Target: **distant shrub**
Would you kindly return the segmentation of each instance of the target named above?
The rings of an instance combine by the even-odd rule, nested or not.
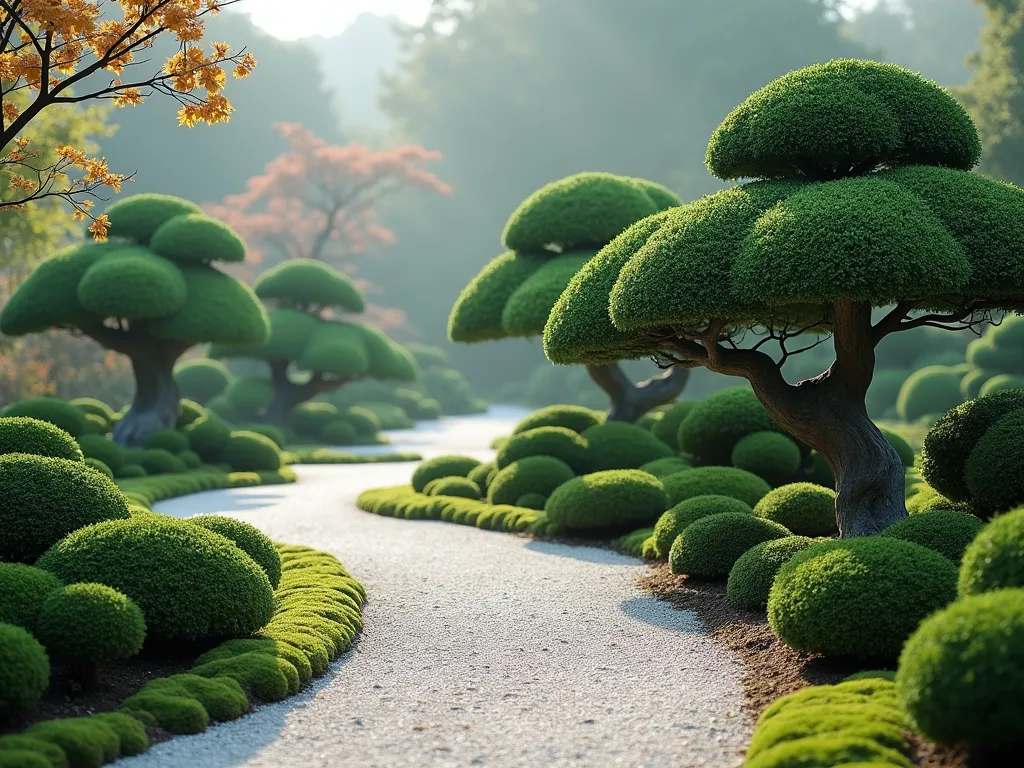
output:
[[[378,433],[381,427],[380,421],[372,411],[356,406],[345,408],[340,417],[349,422],[360,437],[372,437]]]
[[[1010,413],[995,422],[978,441],[965,462],[964,479],[969,492],[972,507],[986,516],[1024,504],[1024,409]]]
[[[480,461],[471,457],[458,455],[445,455],[426,460],[419,464],[413,474],[411,484],[415,491],[422,493],[429,482],[442,477],[465,477],[472,471],[481,465]]]
[[[28,417],[0,417],[0,454],[20,453],[59,458],[74,461],[83,461],[83,454],[78,443],[68,433],[51,423]]]
[[[99,472],[112,481],[114,478],[113,471],[103,462],[97,459],[89,458],[84,460],[87,467]]]
[[[571,479],[553,490],[547,500],[545,511],[550,521],[571,530],[629,530],[650,525],[655,522],[668,506],[668,498],[660,481],[652,475],[638,470],[606,470]]]
[[[599,471],[615,469],[637,469],[642,465],[657,459],[671,457],[673,453],[672,449],[648,432],[632,424],[621,422],[608,422],[588,428],[581,435],[588,443],[588,455],[591,471]]]
[[[239,431],[253,432],[264,436],[271,440],[278,448],[283,449],[287,441],[284,432],[279,428],[271,424],[255,423],[250,423],[239,426]]]
[[[908,442],[900,435],[888,429],[879,428],[883,436],[897,452],[904,467],[913,467],[915,462],[915,452]]]
[[[189,441],[187,436],[183,433],[176,430],[157,430],[151,434],[146,443],[146,447],[152,449],[163,449],[173,454],[177,454],[181,451],[189,449]]]
[[[666,457],[647,462],[638,468],[642,470],[661,478],[686,470],[691,468],[690,462],[680,457]]]
[[[86,397],[71,399],[68,403],[77,408],[86,414],[91,414],[99,417],[109,424],[114,420],[114,410],[107,404],[99,399]]]
[[[538,493],[549,497],[556,488],[574,478],[575,474],[565,462],[549,456],[531,456],[519,460],[499,471],[489,485],[488,492],[488,501],[493,504],[504,504],[513,505],[516,500],[527,493]]]
[[[482,494],[479,486],[473,481],[463,477],[444,477],[431,481],[427,487],[429,495],[442,496],[452,496],[473,499],[480,499]]]
[[[175,380],[183,396],[202,404],[207,404],[211,399],[224,394],[234,377],[222,362],[216,360],[206,359],[195,359],[180,364],[175,368],[174,375]]]
[[[61,588],[62,584],[54,575],[42,570],[25,564],[0,562],[0,622],[19,626],[31,631],[34,630],[37,617],[47,597],[54,591]]]
[[[175,427],[180,430],[202,417],[207,415],[205,409],[198,403],[192,400],[186,398],[182,398],[179,403],[179,412]]]
[[[49,660],[42,645],[22,627],[0,623],[0,718],[6,718],[24,713],[34,707],[49,684],[50,672]]]
[[[573,430],[562,427],[541,427],[515,434],[502,447],[497,454],[495,465],[500,470],[517,460],[528,456],[545,455],[560,459],[570,466],[576,474],[583,474],[588,471],[591,463],[588,441]]]
[[[358,436],[355,427],[346,419],[339,417],[327,423],[321,430],[318,437],[325,443],[332,445],[351,445],[357,442]]]
[[[983,523],[977,517],[957,511],[937,509],[913,515],[886,528],[880,535],[910,541],[938,552],[959,565],[966,549],[983,528]]]
[[[42,397],[15,402],[3,410],[1,415],[5,417],[28,417],[51,423],[76,438],[88,433],[88,426],[85,414],[82,410],[60,399],[49,397]]]
[[[251,524],[237,519],[219,515],[201,515],[188,518],[188,522],[202,527],[227,538],[253,559],[266,574],[272,587],[276,589],[280,583],[282,569],[280,556],[272,540]]]
[[[147,476],[147,472],[141,465],[133,464],[124,464],[115,475],[119,479],[137,478]]]
[[[732,467],[710,466],[691,469],[663,478],[664,484],[673,505],[690,498],[705,495],[722,495],[737,498],[752,507],[771,491],[771,487],[761,478],[751,473]]]
[[[897,412],[904,421],[914,421],[928,414],[944,412],[959,405],[962,401],[960,386],[964,373],[951,366],[932,365],[921,368],[911,373],[902,386],[897,399]]]
[[[75,662],[96,662],[130,658],[141,651],[145,638],[146,628],[142,612],[136,604],[123,594],[112,588],[101,584],[77,583],[52,592],[44,604],[38,618],[36,635],[51,655],[61,660]]]
[[[653,534],[655,550],[658,557],[667,557],[674,541],[688,525],[697,520],[714,514],[731,513],[739,513],[752,514],[753,510],[748,504],[732,497],[717,495],[704,495],[686,499],[663,513],[656,523]]]
[[[477,484],[482,493],[486,495],[490,477],[492,473],[496,474],[496,467],[493,461],[488,463],[479,464],[469,471],[467,478]]]
[[[563,427],[581,433],[591,427],[604,422],[604,415],[597,411],[579,406],[565,405],[553,405],[536,410],[518,423],[512,434],[518,434],[535,428],[548,426]]]
[[[652,435],[666,444],[675,451],[680,451],[679,438],[679,428],[681,423],[696,405],[698,401],[683,400],[675,404],[665,412],[663,416],[653,424],[650,430]]]
[[[906,640],[924,617],[955,599],[957,571],[955,565],[937,552],[899,539],[876,536],[815,543],[798,553],[781,568],[772,587],[768,602],[769,622],[774,632],[788,645],[797,650],[840,656],[896,658]]]
[[[197,420],[186,427],[185,432],[188,438],[190,448],[200,456],[205,462],[216,462],[221,452],[227,443],[232,431],[230,426],[216,415],[208,415]]]
[[[319,402],[306,402],[298,405],[292,412],[290,419],[290,424],[295,433],[301,437],[314,438],[318,437],[322,429],[330,422],[338,418],[340,414],[339,408],[329,403]]]
[[[201,468],[202,460],[198,454],[190,450],[183,450],[176,455],[189,470]]]
[[[155,475],[187,472],[187,468],[182,460],[172,453],[164,449],[156,448],[144,449],[140,457],[139,462],[145,469],[148,475]]]
[[[765,431],[750,434],[740,440],[733,449],[731,458],[733,466],[750,472],[760,477],[773,486],[779,486],[792,480],[801,465],[801,455],[799,447],[792,439],[778,432]]]
[[[84,457],[100,460],[116,473],[121,467],[124,462],[124,452],[122,448],[107,437],[96,435],[84,435],[76,439]]]
[[[223,462],[231,466],[233,471],[246,472],[269,471],[278,470],[282,465],[280,450],[272,440],[260,434],[243,431],[234,431],[230,435],[219,456]]]
[[[1019,509],[995,518],[981,529],[964,551],[959,577],[958,590],[961,597],[1005,588],[1024,587],[1024,509]]]
[[[835,505],[835,493],[831,490],[813,483],[794,483],[776,488],[762,498],[753,509],[757,516],[777,522],[789,529],[796,535],[812,537],[831,536],[838,533]]]
[[[978,391],[978,396],[984,396],[998,391],[1014,389],[1019,390],[1024,389],[1024,376],[1008,374],[999,374],[987,379]]]
[[[688,525],[677,538],[670,549],[669,560],[672,573],[685,574],[710,579],[725,579],[739,557],[752,547],[762,542],[789,536],[790,532],[779,524],[744,513],[716,514],[701,518]]]
[[[765,541],[750,548],[738,558],[729,573],[727,584],[727,599],[733,607],[743,610],[764,612],[767,607],[769,593],[775,578],[782,566],[797,553],[814,543],[813,539],[803,536],[787,536],[787,537]]]
[[[734,387],[717,392],[695,405],[681,422],[678,433],[678,445],[681,450],[697,458],[700,463],[714,465],[730,465],[733,448],[742,438],[759,431],[782,431],[772,420],[749,387]]]

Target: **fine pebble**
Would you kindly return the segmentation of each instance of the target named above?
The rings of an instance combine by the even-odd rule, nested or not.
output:
[[[404,521],[358,511],[353,502],[363,489],[407,483],[416,463],[298,467],[299,484],[209,492],[163,502],[156,511],[181,517],[222,512],[254,524],[276,540],[324,549],[337,556],[368,589],[364,630],[354,652],[347,653],[304,693],[194,736],[175,738],[118,764],[125,768],[255,766],[349,766],[389,768],[399,766],[612,766],[640,767],[737,766],[752,727],[742,708],[741,668],[731,653],[710,639],[698,618],[643,593],[635,582],[645,569],[641,561],[600,548],[567,546],[442,522]],[[502,407],[482,416],[453,419],[391,434],[395,449],[420,451],[425,457],[455,452],[490,459],[490,439],[508,432],[524,412]]]

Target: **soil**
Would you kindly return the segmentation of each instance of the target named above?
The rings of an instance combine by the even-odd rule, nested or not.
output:
[[[827,660],[819,655],[797,652],[782,643],[771,630],[764,614],[738,610],[728,605],[725,583],[703,581],[673,574],[665,562],[650,565],[648,573],[639,580],[641,587],[679,609],[695,612],[709,629],[713,637],[738,654],[744,665],[743,682],[746,695],[745,707],[754,719],[772,702],[783,696],[808,686],[839,683],[850,674],[869,668],[861,664]],[[924,768],[965,768],[969,765],[966,753],[939,746],[908,734],[916,764]]]

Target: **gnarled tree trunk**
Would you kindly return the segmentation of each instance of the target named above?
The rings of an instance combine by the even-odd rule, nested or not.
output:
[[[301,384],[293,382],[288,375],[288,360],[270,360],[269,364],[273,389],[273,397],[264,414],[264,421],[280,427],[287,426],[294,408],[319,394],[339,388],[345,382],[340,380],[324,380],[320,374],[314,374],[308,381]]]
[[[174,428],[179,414],[180,402],[180,393],[173,376],[173,368],[178,359],[189,346],[182,343],[139,338],[125,342],[118,349],[130,358],[135,379],[135,395],[130,409],[115,425],[112,432],[112,439],[123,447],[142,447],[155,431]]]
[[[607,417],[609,421],[635,422],[644,414],[657,406],[668,402],[678,396],[687,383],[690,371],[684,368],[671,368],[658,375],[639,383],[633,383],[626,375],[618,363],[601,365],[586,365],[587,372],[595,383],[608,394],[611,404]]]

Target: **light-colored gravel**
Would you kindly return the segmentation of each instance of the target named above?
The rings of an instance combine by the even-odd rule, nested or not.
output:
[[[118,764],[127,768],[218,768],[224,766],[525,766],[735,766],[752,727],[743,713],[739,666],[731,654],[707,638],[698,619],[644,594],[634,582],[644,569],[640,562],[602,549],[556,545],[454,524],[386,519],[356,510],[353,500],[363,488],[406,483],[415,464],[300,467],[296,485],[212,492],[165,502],[157,510],[180,516],[222,512],[252,522],[276,539],[332,551],[369,590],[364,632],[355,652],[346,655],[306,693],[192,737],[180,737]],[[508,409],[392,435],[398,447],[431,455],[462,451],[487,459],[490,439],[508,432],[521,413]]]

